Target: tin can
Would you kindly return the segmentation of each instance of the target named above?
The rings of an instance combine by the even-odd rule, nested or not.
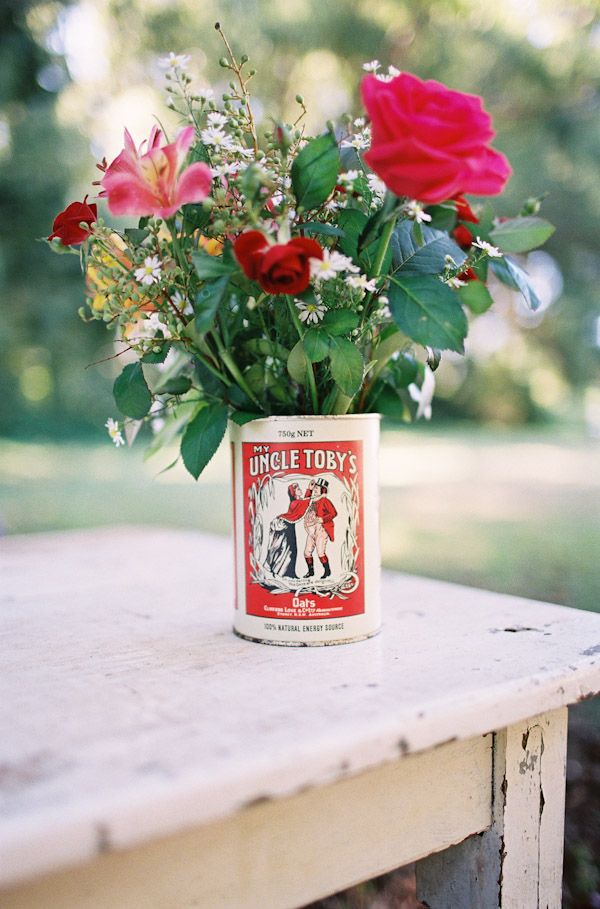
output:
[[[347,643],[370,637],[380,630],[380,565],[378,476],[379,414],[327,416],[277,416],[255,420],[240,426],[230,423],[233,481],[235,572],[235,600],[234,631],[240,636],[262,643],[295,646]]]

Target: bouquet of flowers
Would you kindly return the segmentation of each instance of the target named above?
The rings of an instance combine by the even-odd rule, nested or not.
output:
[[[524,270],[512,256],[540,246],[554,229],[538,215],[540,199],[529,199],[515,218],[497,219],[490,205],[472,206],[464,195],[497,196],[512,173],[505,157],[489,145],[495,134],[481,99],[391,68],[384,74],[377,60],[366,64],[361,87],[366,116],[329,124],[320,136],[306,136],[304,101],[297,95],[298,115],[293,123],[275,121],[259,135],[248,86],[254,74],[245,55],[237,58],[218,24],[227,54],[219,61],[232,80],[218,103],[210,90],[194,90],[186,56],[171,54],[165,61],[169,106],[185,123],[173,139],[157,126],[139,147],[125,130],[124,148],[111,164],[100,163],[99,195],[112,215],[135,217],[134,226],[118,231],[98,218],[96,203],[74,202],[56,217],[49,242],[54,250],[79,252],[87,284],[85,319],[103,320],[115,332],[119,355],[127,362],[114,384],[115,402],[124,419],[106,421],[116,446],[132,439],[146,420],[154,429],[150,453],[181,436],[180,453],[187,470],[197,478],[222,441],[228,419],[241,423],[269,415],[379,413],[402,420],[430,415],[436,368],[444,350],[463,352],[471,316],[485,312],[494,302],[486,284],[490,275],[521,294],[532,309],[539,303]]]

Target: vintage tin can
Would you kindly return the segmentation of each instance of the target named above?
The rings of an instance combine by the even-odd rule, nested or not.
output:
[[[263,643],[297,646],[337,644],[360,640],[376,634],[380,627],[380,570],[378,472],[379,418],[378,414],[329,416],[278,416],[255,420],[240,426],[230,423],[233,481],[236,588],[234,630],[240,636]]]

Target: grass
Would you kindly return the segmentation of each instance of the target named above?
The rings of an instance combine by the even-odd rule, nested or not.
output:
[[[416,430],[384,433],[380,470],[383,562],[389,567],[587,609],[600,610],[600,443],[572,435],[553,433]],[[196,485],[180,466],[163,474],[158,473],[172,458],[142,462],[142,448],[116,451],[107,443],[103,445],[28,443],[0,440],[0,526],[6,534],[130,523],[196,528],[226,535],[230,530],[229,477],[230,468],[226,448],[221,450]]]

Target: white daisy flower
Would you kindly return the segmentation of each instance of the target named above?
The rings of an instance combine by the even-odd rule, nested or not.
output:
[[[366,72],[371,73],[377,73],[381,65],[379,61],[375,59],[362,65],[362,69]]]
[[[214,126],[210,126],[201,131],[201,138],[203,143],[208,146],[211,146],[218,150],[225,150],[230,151],[234,149],[234,144],[232,138],[228,135],[219,127]]]
[[[325,281],[336,277],[337,273],[342,271],[357,272],[359,271],[358,267],[354,264],[350,258],[334,250],[323,249],[323,259],[315,258],[310,258],[309,262],[311,275],[316,281]]]
[[[190,56],[183,54],[177,54],[170,52],[167,56],[160,59],[159,62],[160,67],[166,70],[183,71],[189,66]]]
[[[503,256],[499,249],[488,242],[483,240],[478,236],[475,241],[472,242],[472,246],[480,249],[486,252],[489,257],[494,258],[499,258]]]
[[[207,121],[210,126],[217,127],[223,127],[228,121],[225,115],[218,111],[210,111],[207,116]]]
[[[114,420],[113,418],[108,418],[105,424],[109,436],[117,448],[125,445],[125,441],[120,430],[119,422]]]
[[[326,308],[317,296],[315,300],[307,303],[299,300],[295,300],[295,305],[299,312],[299,317],[300,321],[308,324],[312,323],[316,324],[321,321],[326,312]]]
[[[424,378],[421,387],[413,383],[407,387],[408,392],[413,401],[417,402],[418,406],[416,416],[417,420],[423,416],[426,420],[430,420],[432,415],[432,402],[435,390],[435,379],[434,374],[429,366],[425,365]]]
[[[410,200],[404,207],[404,211],[409,218],[420,224],[431,221],[432,217],[423,210],[423,206],[416,200]]]
[[[162,273],[160,259],[156,255],[144,258],[144,265],[135,269],[134,276],[136,280],[143,285],[150,286],[160,280]]]
[[[364,274],[346,276],[345,283],[352,288],[362,291],[363,297],[366,292],[374,292],[377,288],[376,279],[370,279]]]
[[[354,119],[353,123],[356,128],[358,129],[362,129],[365,125],[366,122],[364,117],[360,117],[355,119]]]

